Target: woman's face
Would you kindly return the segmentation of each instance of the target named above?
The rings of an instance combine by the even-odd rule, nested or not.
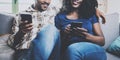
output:
[[[77,8],[80,6],[83,0],[71,0],[72,7]]]

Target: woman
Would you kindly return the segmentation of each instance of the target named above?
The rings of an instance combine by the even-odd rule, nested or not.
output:
[[[104,49],[100,46],[103,46],[105,43],[104,37],[102,31],[100,27],[100,23],[99,23],[97,18],[96,15],[96,10],[97,4],[93,3],[95,2],[89,2],[92,0],[66,0],[65,3],[65,5],[63,9],[62,8],[62,12],[55,17],[55,25],[60,31],[62,35],[61,34],[62,46],[62,54],[63,54],[65,58],[63,59],[68,60],[106,60],[106,55]],[[78,27],[75,27],[71,24],[74,23],[82,23],[82,27],[76,26]]]

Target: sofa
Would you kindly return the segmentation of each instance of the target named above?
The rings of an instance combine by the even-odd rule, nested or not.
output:
[[[106,24],[101,24],[101,26],[105,39],[105,46],[102,47],[106,50],[113,41],[119,36],[120,36],[120,24],[119,19],[120,21],[119,16],[120,18],[119,13],[112,13],[114,14],[110,14],[106,15],[106,21],[107,19]],[[107,56],[107,60],[120,60],[120,57],[118,57],[107,52],[106,51]]]
[[[13,15],[10,14],[0,13],[0,60],[13,60],[13,58],[14,50],[9,47],[8,46],[6,42],[7,41],[9,36],[12,32],[12,27],[13,19],[14,19]]]
[[[106,24],[102,24],[101,21],[100,19],[100,21],[102,30],[105,37],[105,43],[106,41],[105,46],[102,47],[105,49],[107,49],[112,42],[119,36],[120,36],[120,29],[119,18],[119,14],[117,13],[112,13],[114,14],[110,14],[106,15],[106,21],[107,19],[106,23],[107,22]],[[13,60],[13,58],[14,50],[7,46],[6,42],[7,39],[9,35],[8,33],[7,35],[3,36],[0,35],[0,60]],[[118,57],[114,55],[107,52],[106,51],[107,56],[107,60],[120,60],[120,57]],[[12,16],[10,16],[5,14],[1,15],[0,13],[0,23],[2,18],[4,21],[4,19],[8,19],[8,20],[12,21]],[[6,37],[6,40],[5,39],[1,38],[4,37]],[[6,41],[4,41],[2,40],[4,40]]]

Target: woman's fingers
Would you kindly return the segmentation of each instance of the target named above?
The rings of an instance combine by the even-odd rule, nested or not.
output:
[[[65,31],[66,33],[70,33],[71,30],[68,28],[66,28]]]
[[[66,33],[70,33],[71,30],[70,27],[72,25],[68,24],[65,29],[65,30]]]
[[[69,29],[70,29],[71,25],[69,24],[65,27]]]
[[[83,32],[87,32],[88,30],[84,28],[81,28],[77,27],[76,30]]]
[[[105,24],[106,22],[105,16],[103,15],[101,15],[102,20],[102,24]]]

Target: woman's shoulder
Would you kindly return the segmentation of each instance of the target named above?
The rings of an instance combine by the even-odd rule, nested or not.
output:
[[[56,16],[62,17],[66,15],[66,13],[61,12],[63,13],[58,13]]]
[[[98,19],[99,18],[95,15],[94,15],[90,17],[90,19],[93,24],[99,22]]]
[[[59,20],[64,20],[66,15],[66,13],[58,13],[56,16],[56,18],[61,19]]]
[[[97,18],[97,16],[96,15],[92,15],[90,18],[90,19]]]

